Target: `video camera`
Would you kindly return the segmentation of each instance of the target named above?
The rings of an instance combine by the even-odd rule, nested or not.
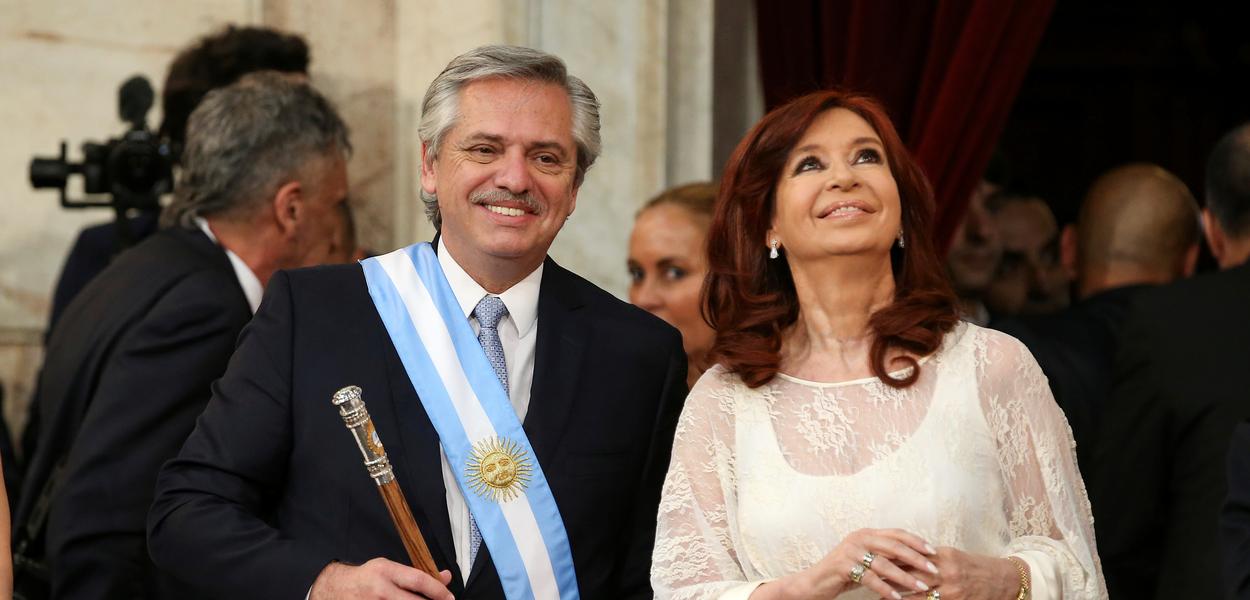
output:
[[[119,87],[119,110],[122,120],[129,124],[129,129],[123,134],[104,143],[86,142],[82,144],[82,163],[68,162],[65,141],[61,141],[59,158],[33,157],[29,169],[30,182],[35,189],[59,189],[60,204],[66,208],[113,207],[120,226],[130,210],[158,211],[160,196],[170,192],[173,186],[173,166],[176,156],[175,150],[147,127],[146,116],[153,104],[154,91],[147,79],[141,76],[133,76]],[[75,200],[68,198],[66,188],[68,177],[74,174],[82,175],[87,199]],[[89,195],[108,195],[104,199]]]

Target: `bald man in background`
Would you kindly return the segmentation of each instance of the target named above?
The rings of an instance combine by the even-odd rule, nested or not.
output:
[[[1245,480],[1229,480],[1225,467],[1235,426],[1250,417],[1250,390],[1245,377],[1250,360],[1250,127],[1250,122],[1228,133],[1213,149],[1206,167],[1204,219],[1207,243],[1221,270],[1146,290],[1135,300],[1124,322],[1113,387],[1097,435],[1097,448],[1085,477],[1095,519],[1095,532],[1110,598],[1156,599],[1248,597],[1249,560],[1242,554],[1229,554],[1228,582],[1221,573],[1219,513],[1229,491],[1250,499]],[[1250,534],[1243,534],[1228,550],[1245,552]]]
[[[1071,307],[1049,315],[999,320],[993,326],[1020,339],[1031,351],[1046,374],[1056,401],[1065,412],[1077,443],[1078,462],[1083,471],[1087,469],[1101,411],[1112,391],[1115,358],[1129,304],[1144,289],[1192,275],[1197,259],[1200,238],[1198,205],[1186,185],[1171,173],[1153,164],[1132,164],[1113,169],[1097,179],[1088,190],[1075,224],[1065,228],[1060,241],[1060,257],[1064,268],[1075,275],[1078,302]]]

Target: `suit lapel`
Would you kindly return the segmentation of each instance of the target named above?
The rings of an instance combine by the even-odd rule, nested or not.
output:
[[[409,504],[418,518],[425,517],[420,530],[437,563],[452,571],[455,579],[460,575],[456,561],[446,500],[446,490],[443,479],[439,438],[418,397],[380,318],[376,317],[377,347],[382,349],[391,396],[389,404],[398,434],[397,443],[385,438],[392,464]]]
[[[549,258],[545,262],[539,297],[534,371],[529,407],[523,425],[526,435],[535,451],[540,466],[549,474],[573,407],[589,333],[587,327],[583,327],[580,310],[585,303],[572,285],[572,275]],[[473,566],[465,588],[476,581],[487,564],[492,564],[484,544]]]
[[[535,354],[535,363],[529,410],[523,426],[542,466],[552,465],[571,413],[577,390],[589,332],[582,322],[581,309],[584,302],[571,286],[572,275],[548,259],[540,289],[537,327],[539,328]]]

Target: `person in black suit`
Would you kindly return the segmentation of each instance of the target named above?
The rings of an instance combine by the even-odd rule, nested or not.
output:
[[[483,544],[474,542],[480,514],[465,502],[482,502],[459,484],[448,445],[423,398],[405,368],[417,355],[397,352],[371,296],[367,263],[278,274],[182,453],[162,470],[149,521],[150,551],[160,566],[214,595],[278,598],[409,597],[503,598],[505,587],[528,579],[497,560],[492,538],[508,532],[480,528]],[[568,543],[577,586],[584,598],[650,598],[649,569],[660,492],[678,415],[686,392],[686,360],[677,331],[562,268],[545,254],[575,206],[578,188],[599,151],[598,101],[586,84],[568,74],[560,58],[525,48],[487,45],[455,58],[426,92],[419,132],[422,142],[422,193],[428,215],[441,233],[435,242],[438,265],[456,296],[451,325],[474,327],[488,359],[497,332],[503,363],[490,362],[498,378],[547,479]],[[358,386],[440,572],[436,578],[408,566],[405,549],[330,396],[349,384]],[[498,316],[500,304],[508,313],[496,323],[481,311]],[[415,317],[442,320],[437,312]]]
[[[1069,308],[1048,315],[1011,317],[992,322],[992,326],[1021,340],[1038,361],[1073,431],[1080,466],[1088,473],[1098,422],[1112,389],[1114,362],[1123,325],[1131,301],[1148,288],[1194,274],[1200,237],[1198,205],[1184,183],[1161,167],[1147,164],[1132,164],[1115,168],[1099,177],[1091,186],[1080,209],[1076,225],[1064,228],[1060,245],[1061,261],[1076,277],[1078,302]]]
[[[1223,574],[1228,597],[1237,600],[1250,600],[1250,421],[1244,421],[1236,427],[1231,437],[1227,459],[1228,494],[1222,510],[1220,522],[1220,537],[1223,553]]]
[[[234,83],[248,73],[269,70],[298,74],[307,74],[310,50],[300,36],[262,27],[228,27],[201,39],[178,54],[170,65],[162,92],[162,121],[159,134],[175,151],[176,161],[185,143],[187,120],[194,109],[209,91]],[[121,236],[116,221],[89,226],[80,232],[67,256],[54,290],[48,329],[50,334],[69,302],[123,250],[155,233],[158,228],[158,210],[138,212],[126,217],[126,237]]]
[[[1206,173],[1207,204],[1202,217],[1209,245],[1222,270],[1145,292],[1130,312],[1124,328],[1113,393],[1104,413],[1088,482],[1100,551],[1111,598],[1217,598],[1224,594],[1217,520],[1227,487],[1224,462],[1234,425],[1250,416],[1250,398],[1242,377],[1250,354],[1250,234],[1250,125],[1228,133],[1213,150]]]
[[[53,598],[185,597],[174,580],[157,573],[147,557],[145,522],[159,465],[175,456],[209,398],[211,382],[223,373],[239,333],[259,303],[264,285],[277,269],[322,263],[340,234],[347,185],[345,161],[350,148],[347,129],[331,105],[310,86],[267,71],[211,93],[191,117],[185,165],[174,200],[164,216],[167,227],[124,254],[72,301],[50,340],[34,403],[43,423],[18,508],[18,554],[45,559]]]

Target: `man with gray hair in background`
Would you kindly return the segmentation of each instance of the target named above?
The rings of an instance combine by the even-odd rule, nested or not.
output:
[[[187,598],[186,585],[158,571],[149,560],[145,539],[146,519],[159,466],[176,455],[211,395],[210,384],[224,372],[237,337],[258,306],[266,283],[278,269],[318,264],[341,252],[333,246],[342,235],[347,187],[348,129],[331,104],[305,82],[272,72],[261,72],[210,93],[191,116],[183,165],[173,202],[162,214],[165,228],[120,256],[70,303],[49,342],[34,404],[43,425],[29,467],[17,516],[18,592],[37,597],[39,588],[57,598]]]
[[[320,598],[650,598],[649,571],[660,492],[686,387],[686,360],[678,331],[557,265],[546,252],[575,207],[582,180],[600,152],[598,103],[592,91],[555,56],[521,47],[485,46],[454,58],[426,91],[420,127],[422,196],[440,236],[355,265],[278,273],[193,434],[177,458],[162,469],[149,522],[151,553],[160,566],[217,597]],[[409,566],[406,550],[335,404],[360,395],[367,404],[375,434],[361,443],[380,453],[382,443],[438,570],[430,574]]]

